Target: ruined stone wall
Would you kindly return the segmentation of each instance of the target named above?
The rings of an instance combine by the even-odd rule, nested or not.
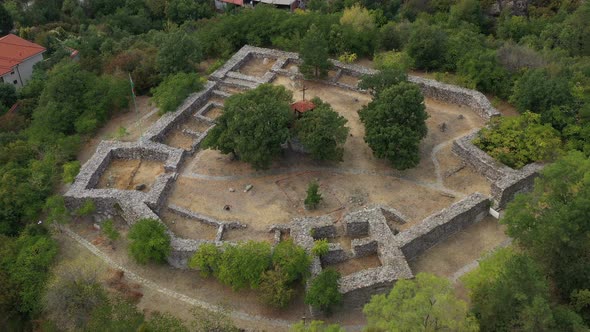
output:
[[[534,163],[525,166],[520,171],[513,172],[496,182],[492,183],[491,190],[492,198],[493,196],[495,202],[494,207],[497,209],[504,209],[509,202],[513,200],[516,194],[520,193],[524,193],[532,191],[534,185],[534,181],[538,176],[544,165],[538,163]]]
[[[471,142],[478,136],[479,132],[478,131],[462,137],[454,141],[452,147],[452,151],[462,159],[474,168],[477,172],[486,177],[489,181],[494,182],[502,178],[512,171],[510,168],[502,164],[477,147]]]
[[[491,194],[494,201],[493,205],[495,209],[503,209],[514,197],[518,193],[522,193],[531,191],[533,187],[535,179],[543,167],[541,163],[535,163],[527,165],[519,170],[513,169],[497,161],[485,152],[473,144],[472,142],[480,132],[475,132],[453,141],[452,151],[460,157],[464,161],[473,166],[476,171],[487,178],[491,183]]]
[[[474,193],[460,201],[441,211],[427,218],[419,224],[405,231],[401,232],[396,236],[399,246],[407,259],[411,260],[415,258],[431,247],[470,225],[478,222],[488,215],[490,203],[489,198],[479,193]]]
[[[493,117],[500,116],[500,113],[494,108],[486,97],[481,93],[477,91],[439,82],[435,80],[428,79],[416,76],[409,75],[408,80],[413,83],[417,84],[421,89],[424,95],[431,98],[444,101],[450,103],[466,106],[471,108],[477,112],[480,116],[486,120],[488,120]]]

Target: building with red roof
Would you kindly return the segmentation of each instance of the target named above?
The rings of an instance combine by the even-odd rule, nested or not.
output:
[[[18,87],[23,87],[33,74],[33,66],[37,63],[43,60],[43,54],[46,50],[44,47],[21,38],[13,34],[10,34],[0,38],[0,83],[6,83],[13,84]]]

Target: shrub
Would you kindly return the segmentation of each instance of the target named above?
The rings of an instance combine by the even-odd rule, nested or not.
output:
[[[161,114],[175,111],[188,96],[192,93],[200,90],[203,86],[201,79],[196,73],[177,73],[169,76],[164,79],[161,84],[151,90],[155,103],[159,108]]]
[[[76,215],[80,217],[84,216],[88,216],[95,212],[96,208],[94,203],[91,199],[87,199],[80,208],[78,208],[75,212]]]
[[[333,269],[329,268],[322,271],[312,282],[305,297],[305,303],[319,309],[328,314],[330,314],[335,306],[340,304],[342,300],[342,295],[338,289],[338,283],[341,277],[340,273]]]
[[[273,270],[269,270],[264,272],[261,278],[260,287],[260,296],[263,302],[274,307],[283,308],[287,306],[293,297],[295,291],[290,285],[289,275],[280,268],[276,268]]]
[[[189,261],[189,267],[195,269],[199,269],[202,276],[207,277],[212,275],[216,275],[219,269],[219,265],[221,260],[222,253],[216,245],[212,243],[207,243],[200,246],[199,248]]]
[[[312,253],[317,256],[322,256],[328,253],[329,249],[329,243],[327,239],[322,239],[314,241],[314,245],[312,249]]]
[[[263,242],[248,241],[237,245],[226,245],[221,256],[221,262],[219,266],[218,278],[221,282],[230,286],[235,290],[239,290],[248,286],[253,289],[259,288],[263,272],[269,269],[271,265],[271,249],[270,244]]]
[[[166,227],[157,220],[153,219],[141,219],[131,227],[129,234],[129,238],[131,241],[129,248],[131,256],[140,264],[144,264],[151,262],[161,263],[165,261],[171,249],[169,236],[166,232]]]
[[[292,239],[280,242],[274,249],[272,256],[272,263],[275,269],[280,269],[286,278],[287,283],[292,283],[298,280],[305,280],[309,274],[309,267],[311,263],[311,259],[303,248],[294,244]]]
[[[68,162],[63,165],[63,173],[62,177],[64,182],[65,183],[69,184],[74,182],[75,178],[79,172],[80,168],[80,162],[77,160],[73,160],[75,161]]]
[[[529,163],[537,161],[550,161],[556,158],[560,152],[561,141],[558,132],[548,124],[541,124],[541,116],[530,112],[526,112],[518,117],[503,117],[493,120],[490,127],[482,129],[478,138],[473,141],[473,143],[499,161],[508,166],[519,169]]]
[[[102,225],[102,230],[105,235],[112,241],[116,241],[120,236],[120,234],[116,228],[112,219],[107,219],[109,220],[104,221]]]
[[[319,192],[319,184],[315,181],[313,181],[309,183],[307,191],[307,195],[304,202],[306,208],[311,210],[316,209],[319,204],[323,198]]]

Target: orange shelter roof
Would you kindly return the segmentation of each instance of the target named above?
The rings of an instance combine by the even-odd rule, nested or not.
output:
[[[0,76],[10,72],[15,66],[21,63],[25,60],[33,56],[46,51],[44,47],[21,38],[13,34],[10,34],[0,38]]]
[[[303,113],[312,110],[316,107],[314,103],[310,101],[305,100],[301,100],[291,104],[291,109],[300,113]]]

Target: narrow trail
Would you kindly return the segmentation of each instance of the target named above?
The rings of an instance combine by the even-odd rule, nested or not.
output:
[[[124,266],[114,261],[110,257],[88,241],[77,234],[67,226],[63,225],[61,227],[65,234],[87,249],[96,256],[101,259],[109,266],[123,271],[125,276],[130,279],[141,284],[145,287],[196,307],[215,312],[225,312],[224,308],[201,300],[195,299],[186,295],[167,288],[163,287],[152,281],[144,278],[135,273]],[[263,322],[266,324],[283,328],[287,328],[295,322],[279,319],[270,319],[262,316],[249,314],[242,311],[232,310],[230,315],[234,319],[253,322]]]

